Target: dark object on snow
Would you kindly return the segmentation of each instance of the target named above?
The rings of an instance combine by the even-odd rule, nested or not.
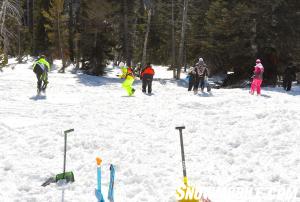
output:
[[[56,181],[57,180],[53,177],[49,178],[40,186],[42,186],[44,187],[50,185],[51,183],[55,183]]]
[[[295,68],[292,63],[290,63],[285,70],[283,76],[283,86],[284,90],[289,91],[291,90],[292,85],[292,81],[296,79],[296,75]]]
[[[73,172],[72,171],[68,172],[66,172],[66,159],[67,141],[67,134],[74,131],[74,129],[71,129],[64,131],[65,138],[64,147],[64,158],[63,173],[58,174],[54,177],[49,178],[46,182],[41,185],[45,187],[51,183],[57,182],[61,180],[65,180],[68,184],[68,182],[73,182],[75,181]]]

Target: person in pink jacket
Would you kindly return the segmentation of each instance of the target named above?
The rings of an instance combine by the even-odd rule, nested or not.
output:
[[[257,95],[260,95],[261,93],[261,85],[263,80],[263,76],[264,68],[262,64],[261,65],[261,60],[259,59],[256,60],[256,65],[255,65],[253,73],[254,73],[253,77],[253,81],[252,81],[250,93],[253,94],[254,94],[255,91],[257,91]]]

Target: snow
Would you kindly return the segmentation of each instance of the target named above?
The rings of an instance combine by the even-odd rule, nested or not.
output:
[[[238,192],[229,192],[235,189],[261,191],[263,196],[270,196],[268,190],[280,190],[281,194],[287,188],[296,189],[287,197],[292,197],[290,201],[300,201],[300,146],[299,130],[300,114],[300,87],[295,85],[290,93],[286,93],[280,88],[263,88],[263,96],[250,96],[247,89],[213,89],[212,95],[207,93],[196,95],[187,91],[184,81],[176,81],[172,79],[172,72],[161,66],[155,66],[156,76],[153,85],[153,96],[146,96],[141,91],[141,81],[135,81],[136,95],[128,98],[121,86],[122,81],[115,76],[116,72],[111,66],[108,76],[102,77],[95,77],[79,73],[73,74],[69,71],[65,74],[60,74],[56,71],[50,72],[47,96],[41,99],[36,97],[36,80],[29,63],[14,65],[14,69],[4,68],[0,75],[0,193],[0,201],[63,201],[68,202],[97,201],[94,193],[96,186],[96,156],[103,158],[102,175],[102,190],[106,199],[109,177],[109,167],[112,162],[116,167],[115,202],[168,202],[175,201],[175,192],[182,180],[182,169],[179,138],[179,134],[174,127],[185,125],[183,132],[186,158],[187,174],[190,182],[213,201],[254,201],[255,193],[238,196]],[[44,187],[40,186],[47,178],[62,172],[63,162],[63,148],[64,144],[63,131],[72,128],[76,130],[68,135],[67,171],[73,171],[75,175],[75,183],[63,186],[54,184]],[[269,201],[257,197],[255,201]],[[284,197],[279,199],[270,201],[284,201]]]

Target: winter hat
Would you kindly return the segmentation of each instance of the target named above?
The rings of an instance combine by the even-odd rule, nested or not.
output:
[[[120,62],[119,67],[124,67],[126,65],[122,62]]]
[[[261,63],[261,61],[262,60],[258,59],[256,60],[256,64]]]

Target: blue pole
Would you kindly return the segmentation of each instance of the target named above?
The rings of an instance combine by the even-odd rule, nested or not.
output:
[[[111,163],[110,170],[110,179],[109,188],[108,195],[108,199],[110,202],[114,202],[114,185],[115,169],[114,167]]]
[[[98,199],[98,202],[105,202],[103,196],[102,192],[101,191],[101,168],[100,164],[97,168],[97,189],[95,191],[96,198]]]
[[[97,183],[97,188],[100,193],[101,193],[101,167],[97,167],[97,180],[98,178]]]

